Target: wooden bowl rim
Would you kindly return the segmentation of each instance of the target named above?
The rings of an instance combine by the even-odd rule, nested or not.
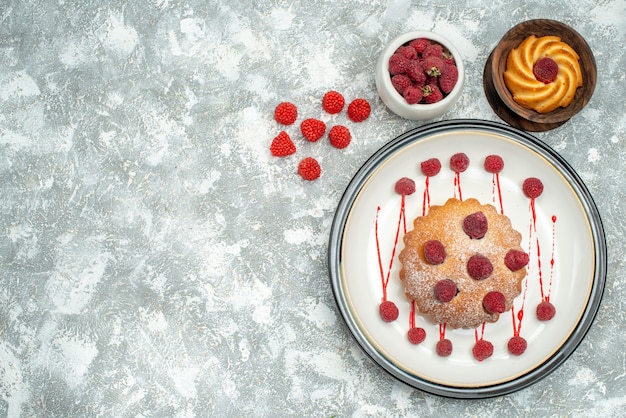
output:
[[[580,34],[571,27],[561,22],[547,19],[534,19],[519,23],[507,31],[493,51],[492,68],[493,85],[502,102],[513,112],[518,116],[536,123],[553,123],[564,122],[579,112],[589,101],[594,92],[597,79],[597,70],[594,55],[586,41]],[[564,108],[558,108],[550,112],[543,114],[519,105],[514,100],[504,81],[503,74],[506,67],[506,59],[511,49],[517,47],[524,39],[533,34],[538,37],[549,35],[556,35],[575,49],[580,57],[581,70],[583,77],[583,86],[578,89],[571,104]]]

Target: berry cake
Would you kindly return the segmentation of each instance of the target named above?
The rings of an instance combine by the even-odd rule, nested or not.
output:
[[[475,328],[486,322],[496,322],[500,314],[511,309],[514,300],[521,292],[522,282],[526,275],[525,267],[528,262],[528,256],[520,247],[522,235],[513,228],[509,218],[497,212],[493,205],[483,204],[472,198],[462,201],[452,198],[440,206],[431,206],[427,215],[418,217],[414,221],[414,229],[404,236],[404,247],[399,257],[401,263],[400,278],[404,283],[406,296],[415,302],[416,309],[423,314],[431,317],[433,321],[444,324],[451,328]]]

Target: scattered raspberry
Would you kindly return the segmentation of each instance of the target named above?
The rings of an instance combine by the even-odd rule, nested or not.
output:
[[[514,355],[518,356],[524,353],[527,347],[527,341],[523,337],[519,336],[515,336],[508,340],[507,348],[509,352]]]
[[[446,257],[446,253],[444,245],[440,241],[436,240],[428,240],[424,245],[424,256],[427,262],[432,265],[436,265],[440,264],[444,262]]]
[[[354,122],[361,122],[365,120],[369,117],[371,109],[370,105],[368,101],[362,98],[357,98],[350,103],[348,107],[347,113],[349,118]]]
[[[506,266],[513,272],[519,270],[527,265],[529,261],[529,255],[522,251],[512,249],[508,251],[505,257],[504,261]]]
[[[469,165],[469,160],[468,156],[464,153],[455,153],[450,159],[450,168],[456,173],[460,173],[465,171]]]
[[[472,239],[482,239],[485,235],[488,229],[488,221],[486,217],[483,212],[479,211],[469,215],[464,218],[462,227],[465,233]]]
[[[402,74],[406,73],[410,60],[403,55],[398,53],[394,53],[390,58],[388,64],[389,73],[392,75],[398,74]]]
[[[427,56],[422,62],[422,66],[426,74],[430,76],[441,76],[443,68],[445,64],[442,58],[435,56]]]
[[[290,155],[296,153],[296,148],[293,142],[290,137],[285,131],[281,131],[273,140],[270,146],[270,151],[273,156],[281,157]]]
[[[300,129],[304,137],[311,142],[315,142],[321,138],[325,134],[326,128],[326,124],[322,121],[317,119],[309,118],[301,122]]]
[[[407,177],[403,177],[396,182],[395,187],[395,192],[401,195],[409,195],[413,194],[416,190],[415,182],[411,179]]]
[[[408,45],[404,45],[399,47],[399,48],[394,52],[400,54],[411,60],[416,58],[417,56],[417,51],[410,44]]]
[[[443,279],[436,283],[434,290],[434,295],[437,300],[444,303],[450,302],[457,294],[458,290],[455,282],[449,279]]]
[[[409,45],[413,47],[416,52],[421,55],[424,51],[430,44],[429,40],[425,38],[420,38],[412,40],[409,44]]]
[[[426,47],[422,53],[422,57],[424,58],[429,57],[437,57],[442,58],[443,56],[443,46],[440,44],[436,43],[432,43]]]
[[[414,327],[410,329],[409,328],[407,335],[410,342],[415,345],[419,344],[424,341],[426,337],[426,333],[424,329],[420,327]]]
[[[485,158],[484,165],[485,170],[490,173],[498,173],[503,170],[504,164],[503,159],[497,155],[490,155]]]
[[[397,319],[399,315],[399,311],[396,305],[391,301],[383,301],[379,306],[379,312],[382,319],[386,322],[391,322]]]
[[[443,94],[437,85],[429,85],[424,88],[424,101],[428,104],[432,104],[441,101],[443,98]]]
[[[403,96],[407,103],[410,104],[415,104],[420,102],[423,98],[423,91],[421,88],[411,85],[404,90],[404,92]]]
[[[421,163],[420,167],[423,174],[428,177],[432,177],[438,174],[441,168],[441,162],[436,158],[431,158]]]
[[[522,188],[525,195],[530,198],[533,199],[538,197],[542,194],[543,190],[543,186],[542,181],[537,178],[532,177],[524,180]]]
[[[447,63],[445,62],[439,78],[439,84],[440,88],[443,93],[448,94],[452,91],[458,80],[458,69],[456,65]]]
[[[539,303],[537,307],[536,312],[537,318],[541,321],[549,321],[555,316],[556,312],[554,305],[546,301],[542,301],[544,302]]]
[[[548,84],[554,81],[556,78],[559,70],[558,65],[554,60],[548,57],[544,57],[539,60],[534,64],[533,69],[533,73],[536,79],[544,84]]]
[[[298,170],[298,174],[305,180],[311,181],[316,179],[320,177],[321,173],[321,168],[317,160],[311,157],[306,157],[299,163]]]
[[[483,280],[487,278],[492,274],[493,270],[493,266],[487,257],[480,254],[476,254],[471,256],[467,263],[467,270],[470,277],[476,280]]]
[[[486,294],[483,299],[483,306],[487,312],[492,313],[501,313],[505,312],[506,308],[506,300],[504,294],[498,291],[491,291]]]
[[[443,357],[447,357],[448,356],[452,353],[453,347],[452,342],[448,339],[442,339],[437,342],[436,347],[436,352],[439,356]]]
[[[331,90],[326,93],[323,97],[322,102],[322,107],[327,113],[331,114],[335,114],[340,113],[343,109],[345,104],[345,100],[343,96],[337,91]]]
[[[482,361],[492,356],[494,347],[492,343],[483,339],[477,341],[472,350],[473,355],[476,360]]]
[[[351,138],[351,134],[348,128],[342,125],[336,125],[331,128],[328,135],[331,145],[336,148],[341,149],[346,148],[350,144]]]
[[[409,76],[402,74],[398,74],[391,77],[391,82],[394,87],[399,94],[403,95],[404,93],[407,88],[412,86],[412,82]]]
[[[289,102],[280,102],[276,107],[274,113],[274,117],[277,122],[284,125],[291,125],[296,121],[297,117],[297,107],[293,103]]]

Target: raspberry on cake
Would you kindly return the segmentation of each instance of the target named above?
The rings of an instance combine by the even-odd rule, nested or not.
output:
[[[413,229],[404,236],[404,247],[400,253],[399,260],[402,265],[399,275],[404,285],[407,298],[414,301],[416,309],[436,322],[452,328],[475,328],[484,323],[497,321],[501,313],[510,310],[514,300],[521,292],[521,284],[526,275],[526,269],[519,266],[529,260],[520,255],[525,254],[520,246],[522,237],[513,227],[509,218],[499,213],[492,205],[484,204],[473,198],[462,201],[451,197],[444,205],[431,206],[427,215],[417,217],[413,223]],[[479,233],[474,238],[466,232],[463,226],[465,218],[474,219],[476,213],[481,213],[487,221],[479,220]],[[512,270],[505,261],[509,253],[509,265],[518,269]]]

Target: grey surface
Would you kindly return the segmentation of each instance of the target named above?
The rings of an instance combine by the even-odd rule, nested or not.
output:
[[[625,83],[626,3],[622,0],[567,3],[507,1],[412,2],[404,0],[384,2],[217,2],[213,1],[77,2],[2,1],[0,18],[0,416],[431,416],[620,416],[626,408],[625,246],[624,169],[626,132]],[[422,393],[392,379],[359,350],[339,315],[329,285],[326,264],[327,239],[335,208],[352,175],[376,149],[406,130],[422,124],[401,119],[388,112],[375,93],[373,64],[385,43],[402,32],[417,29],[433,30],[453,40],[465,58],[467,81],[461,101],[441,119],[470,118],[497,120],[484,96],[481,79],[484,62],[501,36],[514,24],[532,18],[552,18],[571,25],[586,38],[594,52],[599,72],[597,89],[586,109],[562,127],[536,136],[558,151],[581,175],[596,200],[607,232],[609,263],[605,297],[594,326],[573,357],[544,380],[513,395],[478,401],[450,400]],[[271,157],[267,147],[280,128],[272,119],[274,106],[283,99],[297,103],[303,117],[323,117],[331,123],[350,123],[354,143],[341,152],[323,144],[299,144],[298,154],[282,160]],[[323,116],[318,101],[328,89],[338,89],[349,99],[361,96],[373,103],[372,117],[362,124],[351,124],[344,115]],[[317,156],[324,170],[320,180],[305,184],[294,172],[303,155]]]

